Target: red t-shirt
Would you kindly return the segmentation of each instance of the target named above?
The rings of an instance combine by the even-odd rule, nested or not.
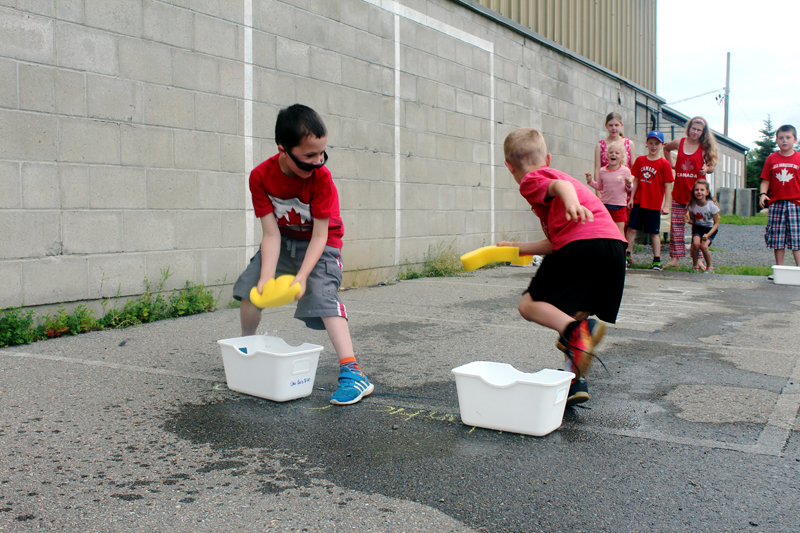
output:
[[[681,137],[676,157],[675,174],[675,184],[673,190],[673,201],[685,206],[690,201],[693,187],[696,180],[702,177],[699,173],[705,163],[702,146],[698,146],[696,151],[688,155],[684,153],[684,143],[686,139]]]
[[[259,165],[251,172],[249,182],[256,217],[260,218],[271,213],[276,217],[281,235],[302,240],[311,240],[314,218],[320,219],[329,218],[327,245],[341,249],[344,229],[340,215],[338,193],[329,170],[325,167],[318,169],[308,178],[288,177],[281,171],[276,154]]]
[[[526,175],[520,185],[520,192],[532,207],[540,221],[545,235],[551,241],[553,252],[573,241],[602,238],[618,240],[626,242],[604,205],[586,186],[565,173],[547,167],[543,167]],[[577,194],[580,204],[590,210],[594,217],[594,221],[584,223],[566,220],[566,209],[561,199],[557,197],[547,198],[548,187],[553,180],[564,180],[572,184]]]
[[[782,156],[778,151],[769,155],[764,165],[761,176],[761,180],[769,180],[769,186],[768,195],[771,203],[780,200],[788,200],[800,206],[800,153],[794,152],[790,157]]]
[[[649,160],[646,154],[637,158],[631,171],[634,176],[638,179],[638,183],[633,202],[643,208],[660,211],[663,205],[665,193],[665,185],[674,181],[672,170],[667,160],[662,157],[654,161]]]

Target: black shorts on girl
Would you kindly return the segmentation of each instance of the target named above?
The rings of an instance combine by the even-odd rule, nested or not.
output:
[[[711,230],[713,226],[705,226],[696,224],[692,224],[692,236],[698,236],[702,238],[702,236],[707,234]],[[715,238],[719,233],[719,226],[714,234],[709,236],[708,245],[709,243],[709,247],[713,242]]]
[[[533,300],[549,303],[568,315],[573,316],[582,311],[596,316],[604,322],[615,323],[621,302],[624,286],[626,268],[625,255],[626,243],[620,240],[610,239],[590,239],[575,241],[546,256],[527,289]],[[592,264],[591,277],[587,276],[587,264]]]
[[[306,292],[298,302],[294,317],[305,322],[307,327],[317,330],[325,329],[321,317],[336,316],[347,318],[346,308],[338,296],[338,291],[342,281],[342,266],[339,259],[340,249],[326,245],[322,255],[307,279]],[[293,239],[281,235],[281,247],[275,277],[287,274],[294,275],[299,271],[308,248],[309,241]],[[233,289],[233,297],[237,300],[249,300],[250,290],[258,284],[261,268],[261,253],[260,248],[245,270],[238,278]]]
[[[643,208],[638,204],[634,204],[629,217],[628,227],[642,231],[647,234],[653,235],[660,233],[661,219],[661,211],[647,208]]]

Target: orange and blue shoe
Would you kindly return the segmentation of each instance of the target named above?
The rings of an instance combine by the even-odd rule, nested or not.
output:
[[[575,379],[579,379],[585,377],[592,363],[594,343],[589,328],[587,320],[579,320],[568,325],[564,336],[567,341],[567,350],[566,355],[571,362],[573,367],[573,372],[576,374]]]
[[[592,318],[586,319],[591,337],[593,346],[597,346],[602,340],[606,332],[606,326],[604,322]],[[559,336],[555,344],[558,349],[566,354],[567,352],[567,342],[563,336]]]
[[[340,367],[339,383],[337,389],[330,398],[330,403],[336,405],[350,405],[358,402],[363,398],[370,395],[374,390],[374,385],[370,383],[366,376],[354,364],[345,364]]]

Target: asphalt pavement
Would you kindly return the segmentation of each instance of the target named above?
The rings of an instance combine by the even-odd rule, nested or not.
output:
[[[396,532],[637,532],[718,531],[795,532],[800,530],[800,431],[800,287],[774,285],[763,278],[630,270],[620,316],[597,351],[609,370],[595,363],[589,375],[591,401],[566,410],[561,428],[541,438],[462,425],[453,368],[477,360],[507,363],[526,373],[563,366],[553,332],[522,320],[516,306],[534,267],[501,267],[455,278],[428,278],[342,292],[360,365],[376,385],[375,394],[354,406],[334,407],[327,401],[336,384],[336,359],[325,333],[309,330],[292,317],[292,305],[265,311],[261,330],[295,345],[306,342],[324,345],[312,395],[280,404],[228,391],[217,340],[239,336],[238,310],[231,309],[121,330],[103,331],[0,350],[0,531],[173,532],[355,531]]]

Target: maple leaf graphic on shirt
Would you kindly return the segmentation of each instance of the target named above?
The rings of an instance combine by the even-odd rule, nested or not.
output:
[[[782,169],[780,173],[779,173],[775,176],[777,180],[784,184],[790,181],[794,176],[785,169]]]
[[[686,172],[690,172],[694,169],[693,165],[691,161],[683,161],[681,165],[681,170],[685,171]]]

